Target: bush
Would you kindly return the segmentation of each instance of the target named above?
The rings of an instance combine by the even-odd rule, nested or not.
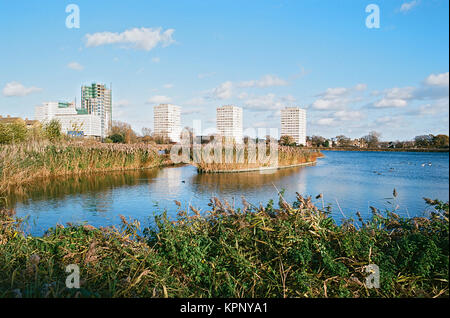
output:
[[[22,121],[17,121],[17,122],[6,124],[0,124],[0,144],[9,144],[13,143],[22,142],[26,140],[27,134],[27,129],[25,123]]]
[[[61,124],[58,120],[54,119],[44,125],[44,134],[50,141],[54,141],[60,138],[61,136]]]
[[[124,143],[125,139],[123,135],[118,133],[114,134],[108,137],[113,143]]]

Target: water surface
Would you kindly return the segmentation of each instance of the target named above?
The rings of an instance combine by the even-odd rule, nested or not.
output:
[[[172,167],[142,171],[118,172],[45,181],[35,185],[23,195],[9,196],[8,203],[15,208],[19,217],[29,216],[28,228],[31,233],[40,234],[56,224],[87,222],[95,226],[115,225],[120,222],[119,215],[139,219],[143,224],[147,224],[152,215],[161,213],[165,208],[168,213],[175,216],[177,207],[173,200],[181,201],[184,206],[192,205],[205,211],[210,198],[214,196],[227,200],[237,207],[241,206],[241,197],[245,196],[247,201],[256,205],[265,204],[271,199],[277,200],[277,191],[285,190],[285,199],[290,201],[295,199],[295,193],[314,196],[323,193],[324,201],[315,200],[319,206],[331,204],[333,210],[332,215],[338,222],[344,217],[353,217],[358,210],[365,217],[370,216],[370,205],[383,209],[398,206],[398,213],[405,216],[423,215],[426,208],[423,197],[448,201],[449,197],[449,153],[369,152],[343,152],[323,151],[326,157],[318,160],[316,166],[300,167],[280,170],[272,174],[262,174],[258,172],[223,174],[198,174],[193,166]],[[395,187],[399,196],[392,201],[392,192]]]

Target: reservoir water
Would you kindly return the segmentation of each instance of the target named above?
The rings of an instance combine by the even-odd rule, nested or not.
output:
[[[314,199],[318,206],[332,205],[332,215],[338,223],[344,216],[353,218],[358,210],[364,217],[370,217],[370,205],[381,209],[397,207],[397,213],[403,216],[418,216],[428,212],[423,197],[449,201],[449,153],[377,152],[356,152],[324,151],[325,157],[318,160],[315,166],[302,167],[279,170],[271,174],[255,172],[247,173],[213,174],[198,174],[195,168],[191,166],[171,167],[141,171],[116,172],[87,176],[80,176],[54,180],[41,181],[22,194],[8,197],[8,204],[14,208],[18,217],[27,217],[27,229],[31,234],[41,235],[50,227],[68,222],[79,223],[86,222],[94,226],[116,225],[120,223],[120,215],[140,220],[143,225],[148,225],[152,220],[152,216],[167,210],[168,214],[175,217],[177,210],[174,200],[180,201],[183,207],[191,205],[206,212],[210,197],[215,196],[239,207],[243,195],[250,204],[266,204],[271,198],[277,202],[277,191],[285,190],[284,198],[288,201],[294,201],[297,192],[305,196],[323,194],[323,201]],[[397,199],[391,200],[394,187],[398,193]]]

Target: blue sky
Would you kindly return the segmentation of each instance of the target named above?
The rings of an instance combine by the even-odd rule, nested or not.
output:
[[[35,106],[45,101],[80,99],[80,85],[94,82],[113,83],[114,119],[128,122],[139,132],[142,127],[153,127],[153,104],[166,101],[183,107],[182,120],[184,126],[192,126],[193,119],[200,119],[204,128],[214,127],[215,107],[233,103],[244,108],[244,127],[263,128],[280,127],[279,112],[282,107],[297,105],[308,110],[308,135],[361,137],[372,130],[380,131],[384,140],[411,139],[416,135],[448,133],[449,75],[449,2],[445,0],[333,1],[292,0],[202,1],[58,1],[42,0],[12,1],[0,0],[0,114],[33,118]],[[380,7],[380,28],[367,28],[365,7],[372,3]],[[78,5],[80,12],[80,28],[67,28],[65,8],[72,3]]]

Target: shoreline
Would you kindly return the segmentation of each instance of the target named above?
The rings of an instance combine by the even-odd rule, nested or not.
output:
[[[207,171],[203,171],[198,168],[197,167],[197,172],[200,174],[204,174],[225,173],[235,173],[254,172],[258,172],[276,170],[286,169],[291,168],[303,166],[311,166],[316,164],[315,160],[314,162],[309,162],[303,163],[284,166],[268,167],[251,168],[243,169],[227,170]]]

